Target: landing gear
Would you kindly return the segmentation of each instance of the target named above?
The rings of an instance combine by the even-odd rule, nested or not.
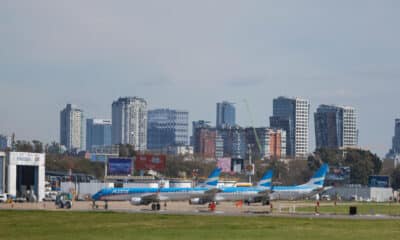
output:
[[[262,205],[265,206],[271,205],[270,204],[270,200],[264,200],[263,202],[262,200]]]
[[[161,207],[160,203],[153,203],[151,206],[152,211],[160,211]]]

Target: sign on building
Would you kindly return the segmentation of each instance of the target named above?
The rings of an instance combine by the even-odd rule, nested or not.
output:
[[[222,173],[231,173],[231,158],[219,158],[217,163],[217,167],[222,169]]]
[[[134,169],[133,166],[133,162],[131,158],[109,158],[108,161],[107,171],[107,175],[112,176],[125,176],[132,175]]]
[[[166,156],[164,155],[143,154],[138,154],[134,159],[135,167],[138,170],[147,170],[164,171],[166,167]]]
[[[380,176],[374,175],[376,176],[369,176],[368,182],[368,186],[371,187],[387,188],[390,187],[390,183],[389,176]]]
[[[327,185],[340,185],[349,184],[350,182],[350,175],[351,171],[350,167],[346,166],[342,166],[344,167],[331,167],[327,175],[325,180]]]

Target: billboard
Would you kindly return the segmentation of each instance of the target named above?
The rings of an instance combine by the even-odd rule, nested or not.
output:
[[[137,154],[134,161],[136,170],[147,170],[164,171],[166,167],[166,156],[164,155],[144,154]]]
[[[329,167],[329,172],[326,176],[326,181],[339,182],[343,182],[345,183],[350,182],[350,167],[331,167],[330,169]]]
[[[368,186],[371,187],[388,188],[390,186],[389,177],[390,176],[378,176],[374,175],[376,176],[369,176],[368,182]]]
[[[45,155],[44,153],[40,153],[20,152],[10,152],[9,155],[9,164],[12,165],[31,166],[37,166],[44,167],[45,165]]]
[[[236,158],[231,160],[231,171],[235,173],[242,173],[242,172],[244,168],[244,159],[243,159]]]
[[[124,176],[132,175],[133,169],[133,162],[131,158],[109,158],[108,161],[107,175],[111,175]]]
[[[219,158],[217,163],[217,167],[218,167],[222,169],[222,173],[231,173],[231,158]]]

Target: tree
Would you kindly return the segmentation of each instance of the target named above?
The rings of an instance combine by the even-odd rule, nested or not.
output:
[[[286,184],[289,176],[288,175],[288,166],[285,162],[277,160],[273,160],[270,165],[270,169],[273,169],[274,173],[274,181],[275,181],[281,184]]]
[[[70,168],[75,173],[82,173],[95,176],[96,178],[101,179],[104,177],[104,163],[100,162],[93,162],[89,160],[82,157],[56,154],[48,153],[46,156],[46,169],[52,171],[68,172]]]
[[[136,151],[134,150],[134,146],[130,144],[120,144],[119,147],[119,156],[122,157],[134,157],[136,155]]]
[[[381,159],[375,154],[371,154],[371,159],[373,163],[374,167],[374,174],[379,174],[382,169],[383,165],[383,163]]]
[[[34,151],[36,153],[43,153],[44,148],[43,147],[43,143],[37,140],[33,140],[32,142]]]
[[[30,142],[28,141],[22,140],[18,140],[15,145],[15,150],[21,152],[33,152],[34,148]]]
[[[61,147],[59,143],[53,141],[51,144],[46,146],[46,152],[49,153],[54,154],[58,154],[62,152],[62,151]]]
[[[316,150],[313,157],[309,157],[308,161],[310,168],[316,165],[317,160],[321,160],[322,162],[327,163],[331,166],[335,167],[338,166],[349,166],[351,169],[351,182],[353,183],[366,185],[368,182],[368,176],[375,174],[379,174],[382,168],[382,162],[378,156],[367,150],[357,149],[346,149],[342,150],[322,148]]]
[[[289,165],[288,174],[289,178],[287,183],[291,185],[295,185],[303,183],[309,180],[314,171],[310,169],[308,165],[308,161],[304,160],[297,160],[293,161],[290,161],[288,165]],[[317,170],[319,167],[318,165]]]
[[[379,174],[382,164],[380,160],[377,156],[373,154],[369,151],[354,149],[347,151],[345,159],[345,164],[351,168],[350,178],[352,183],[367,185],[369,176],[375,174]]]
[[[396,190],[399,189],[400,189],[400,166],[396,167],[398,168],[395,168],[391,175],[391,178],[392,188]]]
[[[316,171],[321,165],[322,161],[319,156],[320,155],[309,155],[307,159],[307,164],[308,168],[312,171]]]
[[[343,151],[337,149],[325,148],[320,148],[319,150],[318,148],[314,154],[314,156],[322,162],[329,164],[327,165],[335,166],[339,166],[343,164]]]
[[[373,174],[372,166],[371,162],[362,160],[360,159],[353,159],[349,162],[348,166],[349,165],[351,169],[350,176],[351,183],[358,184],[367,185],[368,183],[368,177]]]

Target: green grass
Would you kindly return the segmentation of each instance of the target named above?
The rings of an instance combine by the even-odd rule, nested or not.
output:
[[[338,204],[336,207],[332,202],[332,205],[327,206],[322,204],[319,210],[320,213],[339,214],[349,214],[349,206],[357,206],[357,213],[363,215],[368,215],[379,214],[395,216],[400,216],[400,204],[378,203],[350,203]],[[296,212],[314,212],[316,207],[300,207],[296,208]]]
[[[323,219],[305,219],[262,217],[234,217],[212,216],[183,216],[148,214],[137,214],[102,212],[57,212],[35,211],[0,211],[0,239],[55,239],[59,240],[66,239],[97,239],[138,239],[142,240],[149,239],[232,239],[339,239],[398,239],[400,235],[400,220],[345,220]]]

